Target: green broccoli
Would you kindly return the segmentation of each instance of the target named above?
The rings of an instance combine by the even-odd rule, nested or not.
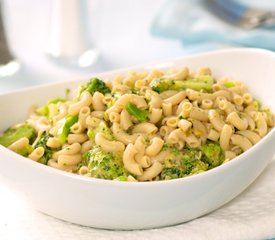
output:
[[[49,115],[49,105],[52,104],[56,104],[60,102],[65,102],[68,100],[64,98],[52,98],[54,99],[50,99],[47,104],[36,109],[36,113],[40,115],[48,117]]]
[[[41,147],[43,147],[45,150],[44,155],[37,161],[43,164],[47,164],[48,160],[52,157],[53,151],[53,150],[46,145],[47,142],[49,138],[49,136],[45,131],[41,136],[41,137],[38,142],[34,145],[34,148]]]
[[[0,144],[6,147],[7,147],[16,141],[23,137],[27,137],[31,142],[36,136],[36,132],[34,128],[28,124],[24,124],[18,127],[9,128],[4,132],[2,136],[0,136]]]
[[[195,174],[199,172],[206,171],[208,168],[208,164],[201,161],[202,155],[202,153],[200,149],[193,149],[185,148],[181,150],[180,150],[175,147],[168,145],[167,144],[164,148],[165,151],[169,151],[170,153],[169,157],[164,161],[164,168],[161,173],[159,177],[163,180],[166,180],[180,178],[193,174]]]
[[[28,144],[22,148],[19,149],[15,151],[17,153],[25,157],[26,157],[34,150],[32,146],[29,144]]]
[[[49,99],[48,104],[56,104],[60,102],[64,102],[68,101],[64,98],[54,98],[50,100]]]
[[[92,78],[87,84],[83,86],[80,92],[81,94],[83,91],[87,91],[93,95],[95,92],[99,92],[103,94],[110,93],[111,93],[111,91],[109,87],[107,86],[105,82],[97,78]]]
[[[203,157],[203,161],[209,164],[209,168],[213,168],[218,166],[223,163],[223,162],[225,159],[224,153],[219,144],[211,141],[207,141],[206,143],[202,145],[201,150],[202,148]]]
[[[202,75],[195,78],[184,80],[177,80],[167,79],[163,78],[152,81],[150,85],[153,90],[159,93],[160,93],[167,90],[184,90],[189,88],[194,90],[199,91],[203,90],[207,92],[211,92],[214,81],[213,77],[208,75]]]
[[[149,120],[149,113],[148,111],[139,109],[136,105],[132,103],[128,103],[126,106],[126,111],[127,109],[128,113],[135,117],[139,122],[145,122]]]
[[[114,136],[113,136],[112,132],[108,126],[107,126],[105,122],[102,121],[97,127],[93,129],[89,129],[87,133],[88,136],[90,140],[94,142],[96,134],[99,133],[103,133],[105,137],[109,140],[115,140]]]
[[[98,146],[94,146],[94,147],[83,155],[84,159],[85,160],[87,165],[90,170],[90,173],[91,177],[102,178],[100,179],[119,180],[125,180],[128,175],[127,171],[124,167],[122,160],[122,155],[118,153],[110,152],[105,152]]]
[[[227,88],[231,88],[235,86],[235,83],[231,81],[226,81],[228,82],[224,82],[223,86]]]
[[[45,106],[40,107],[35,110],[38,115],[44,116],[48,117],[49,115],[49,109],[48,105],[43,105]]]
[[[253,102],[254,108],[257,110],[255,111],[260,111],[262,107],[262,105],[260,101],[258,100],[254,100]]]
[[[62,145],[63,144],[67,141],[68,134],[69,136],[71,126],[72,126],[78,121],[78,117],[76,116],[75,116],[68,115],[63,121],[61,126],[58,131],[59,139]]]

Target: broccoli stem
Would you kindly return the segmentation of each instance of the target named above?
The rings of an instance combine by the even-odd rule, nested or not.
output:
[[[78,121],[78,117],[77,116],[73,116],[69,115],[70,116],[67,116],[63,124],[59,130],[59,139],[62,145],[63,144],[67,141],[68,134],[69,136],[71,126],[77,122]]]
[[[27,124],[25,124],[17,128],[10,128],[6,130],[2,136],[0,136],[0,144],[6,147],[7,147],[21,138],[26,137],[29,139],[33,138],[35,135],[35,131],[33,127]]]
[[[211,92],[214,81],[213,77],[212,77],[208,75],[203,75],[196,78],[186,80],[182,80],[162,79],[158,79],[152,82],[151,84],[151,88],[155,91],[159,93],[160,93],[167,90],[179,90],[192,89],[198,91],[199,91],[203,90],[207,92]]]
[[[128,113],[135,117],[139,122],[144,122],[148,121],[149,117],[149,115],[148,111],[143,110],[139,109],[136,105],[132,103],[128,103],[126,106],[126,111],[127,109]]]

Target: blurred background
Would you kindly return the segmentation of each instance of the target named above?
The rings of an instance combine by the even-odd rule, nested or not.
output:
[[[140,64],[145,64],[194,53],[229,47],[257,47],[275,50],[275,36],[273,28],[275,15],[272,11],[275,7],[275,2],[270,0],[252,1],[254,0],[195,0],[191,1],[177,0],[115,0],[46,0],[42,1],[28,0],[3,0],[1,4],[2,20],[5,30],[6,41],[13,57],[17,62],[6,70],[5,57],[5,42],[1,36],[0,40],[1,48],[0,86],[0,93],[35,85],[85,76],[89,77],[98,72]]]

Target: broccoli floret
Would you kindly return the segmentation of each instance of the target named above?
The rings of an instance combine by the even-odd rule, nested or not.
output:
[[[214,81],[213,77],[212,77],[208,75],[203,75],[195,78],[190,79],[186,80],[177,80],[167,79],[163,78],[152,81],[150,85],[153,90],[159,93],[160,93],[167,90],[179,90],[192,89],[197,91],[201,91],[202,90],[207,92],[211,92]]]
[[[115,140],[114,136],[113,136],[112,132],[108,126],[107,126],[105,122],[102,121],[97,127],[93,129],[89,129],[87,133],[88,136],[90,140],[94,142],[96,134],[99,133],[103,133],[106,139],[107,138],[109,140]]]
[[[207,141],[206,143],[202,145],[203,159],[203,161],[209,164],[209,168],[213,168],[218,166],[223,163],[223,162],[225,159],[224,153],[219,144],[211,141]]]
[[[53,149],[49,148],[46,144],[49,138],[49,134],[48,136],[46,132],[44,132],[41,136],[41,137],[37,143],[35,144],[34,148],[41,147],[43,147],[45,151],[44,150],[44,155],[37,161],[43,164],[47,164],[48,160],[52,157],[53,151]]]
[[[93,147],[93,148],[84,154],[84,158],[89,169],[90,169],[90,173],[91,177],[102,178],[100,179],[119,180],[125,180],[128,175],[128,171],[124,168],[122,160],[122,155],[118,153],[110,152],[104,152],[100,147],[96,146]]]
[[[110,93],[111,93],[111,91],[109,87],[101,80],[97,78],[93,78],[84,86],[83,86],[80,92],[87,91],[93,95],[95,92],[99,92],[103,94]]]
[[[185,148],[181,150],[177,149],[177,148],[172,146],[166,145],[164,148],[165,151],[169,151],[171,153],[168,158],[164,161],[164,168],[162,172],[161,173],[160,177],[162,180],[166,180],[180,178],[193,174],[204,171],[208,169],[208,164],[201,161],[202,155],[202,153],[200,149],[191,149]]]
[[[20,125],[22,126],[7,129],[0,138],[0,144],[6,147],[7,147],[21,138],[26,137],[31,141],[36,137],[36,132],[34,128],[28,124],[27,124]]]
[[[127,109],[128,113],[135,117],[139,122],[145,122],[149,120],[149,113],[148,111],[139,109],[136,105],[132,103],[128,103],[126,106],[126,111]]]
[[[184,175],[183,171],[179,167],[173,166],[175,167],[165,167],[162,171],[160,176],[161,180],[169,180],[173,179],[182,178]]]
[[[78,117],[77,116],[73,116],[69,115],[63,120],[63,122],[61,126],[58,131],[59,139],[62,145],[63,144],[67,141],[68,134],[69,136],[71,126],[77,122],[78,121]]]

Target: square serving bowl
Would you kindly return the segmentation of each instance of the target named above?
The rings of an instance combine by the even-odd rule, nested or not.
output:
[[[74,223],[92,227],[112,229],[142,229],[160,227],[181,223],[198,217],[215,210],[234,198],[252,183],[268,164],[274,154],[275,132],[273,128],[263,139],[250,149],[233,160],[209,171],[180,179],[166,181],[148,182],[123,182],[89,178],[61,171],[29,160],[5,148],[0,145],[0,174],[11,187],[27,198],[34,208],[49,215]],[[257,49],[229,49],[190,56],[145,66],[136,67],[98,74],[95,76],[104,79],[111,79],[118,74],[124,74],[130,70],[145,71],[156,68],[165,69],[187,66],[192,70],[196,70],[201,67],[210,67],[216,78],[228,76],[245,83],[254,96],[275,111],[275,53]],[[35,87],[0,95],[0,109],[1,123],[0,128],[1,132],[11,125],[23,121],[27,118],[28,109],[33,105],[41,105],[51,98],[64,96],[66,88],[74,89],[89,79],[79,79]]]

